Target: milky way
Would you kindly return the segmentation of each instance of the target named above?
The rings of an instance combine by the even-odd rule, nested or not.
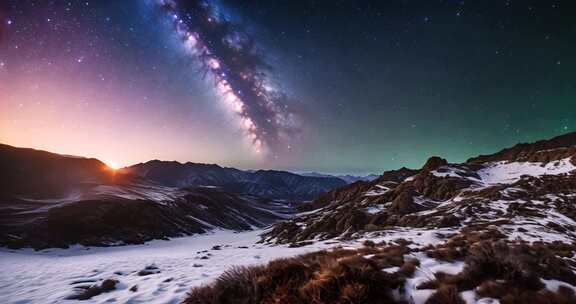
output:
[[[289,146],[288,142],[298,131],[298,124],[296,116],[290,110],[287,103],[288,99],[284,93],[276,90],[270,82],[268,75],[272,70],[256,47],[254,39],[238,25],[233,23],[217,12],[217,7],[212,3],[200,1],[184,1],[158,0],[159,5],[171,21],[189,56],[193,57],[200,65],[203,73],[213,84],[219,96],[228,108],[239,116],[241,127],[254,151],[259,154],[276,155]]]

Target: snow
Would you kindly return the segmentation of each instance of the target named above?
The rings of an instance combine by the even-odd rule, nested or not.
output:
[[[547,289],[554,292],[557,292],[560,286],[563,286],[571,289],[576,292],[576,287],[569,284],[568,283],[557,280],[551,280],[541,279],[541,281],[545,284],[546,288]]]
[[[363,195],[367,196],[379,196],[384,194],[390,190],[390,188],[383,185],[376,185],[375,187],[376,189],[373,188],[372,190],[368,191]]]
[[[132,200],[144,199],[145,200],[152,200],[160,203],[170,201],[172,201],[185,194],[185,193],[178,189],[174,188],[156,185],[153,186],[145,184],[131,184],[133,185],[124,186],[99,185],[93,188],[87,193],[84,196],[85,199],[101,196],[114,196]]]
[[[410,293],[411,295],[411,303],[418,304],[424,304],[429,297],[435,292],[435,290],[429,289],[415,289]]]
[[[437,260],[429,258],[420,259],[421,263],[421,267],[426,267],[430,272],[434,273],[438,273],[440,272],[448,274],[455,275],[459,273],[463,270],[464,266],[464,262],[444,263],[439,263]]]
[[[459,228],[444,228],[438,229],[397,227],[384,231],[359,234],[356,241],[315,242],[311,245],[295,248],[257,244],[261,230],[238,233],[217,230],[210,234],[178,238],[167,241],[158,240],[142,245],[102,248],[89,248],[78,246],[68,249],[56,249],[41,251],[0,249],[0,303],[60,303],[67,297],[75,293],[74,286],[92,284],[111,278],[120,281],[117,290],[102,294],[84,302],[89,303],[180,303],[188,290],[192,287],[208,283],[233,266],[261,264],[280,257],[286,257],[341,245],[351,249],[357,248],[365,239],[380,243],[403,239],[413,242],[409,247],[414,248],[444,242],[446,236],[456,232]],[[431,171],[434,175],[467,178],[476,182],[469,190],[500,184],[511,184],[519,180],[523,175],[536,176],[562,174],[574,171],[576,167],[567,158],[547,163],[519,162],[496,162],[488,164],[477,172],[480,179],[471,176],[461,177],[464,171],[458,168],[443,167],[438,171]],[[517,215],[511,218],[511,223],[498,226],[510,240],[521,239],[531,242],[540,241],[554,241],[571,242],[576,235],[569,232],[560,234],[546,226],[549,221],[564,226],[574,226],[574,220],[552,209],[547,209],[542,218]],[[407,255],[421,261],[413,278],[407,278],[404,288],[413,303],[423,303],[436,291],[431,289],[417,290],[417,286],[434,278],[434,274],[440,272],[454,275],[463,270],[464,262],[449,263],[430,258],[421,252]],[[164,187],[149,189],[143,187],[124,188],[99,186],[92,191],[91,195],[114,195],[130,198],[146,198],[162,201],[179,194],[175,189]],[[488,210],[476,215],[475,220],[504,220],[511,202],[526,203],[522,200],[492,200],[482,203]],[[463,200],[464,196],[459,195],[446,202],[435,202],[418,196],[414,201],[419,204],[435,203],[437,207],[417,214],[424,215]],[[461,294],[466,303],[496,304],[499,300],[487,298],[477,299],[475,291],[466,291]],[[555,280],[542,280],[548,290],[557,291],[560,285],[576,289],[567,283]],[[373,204],[362,209],[373,215],[386,209],[387,204]],[[390,190],[386,185],[377,185],[364,196],[381,195]],[[150,265],[158,267],[159,273],[141,276],[136,273]],[[507,197],[523,189],[510,187],[502,191]],[[297,217],[321,213],[326,208],[300,213]],[[398,267],[381,269],[391,273],[398,271]],[[549,194],[548,198],[554,201],[560,199],[557,195]],[[545,206],[543,201],[531,200],[532,204]],[[200,201],[197,207],[203,210],[208,207]],[[139,289],[134,293],[128,289],[136,285]],[[216,245],[220,246],[221,250],[211,249]],[[195,219],[206,226],[212,225]],[[526,231],[518,231],[520,226]],[[300,226],[306,224],[295,222]]]
[[[433,175],[439,177],[451,177],[462,178],[462,175],[466,174],[465,173],[465,171],[459,168],[454,167],[450,166],[445,166],[441,167],[436,170],[429,172]]]
[[[59,303],[69,296],[75,294],[74,286],[96,284],[106,279],[118,279],[117,290],[99,295],[82,303],[180,303],[188,290],[192,287],[208,283],[233,266],[262,264],[277,258],[293,256],[309,252],[340,246],[344,248],[355,249],[361,246],[363,240],[331,242],[316,242],[312,245],[296,248],[258,244],[259,236],[265,230],[257,230],[248,232],[236,233],[228,231],[216,231],[210,234],[171,239],[167,241],[153,241],[146,244],[104,248],[75,246],[69,249],[54,249],[37,252],[30,249],[18,250],[0,249],[0,291],[0,303]],[[423,303],[435,290],[417,290],[416,286],[434,277],[435,272],[457,273],[462,267],[462,263],[448,263],[429,258],[420,252],[410,256],[417,258],[422,262],[414,278],[408,279],[406,284],[407,292],[414,299],[414,303]],[[368,239],[375,241],[389,241],[400,238],[411,240],[420,246],[439,241],[436,232],[398,230],[391,233]],[[136,273],[151,265],[157,266],[159,273],[141,276]],[[387,272],[396,272],[398,267],[382,269]],[[139,286],[136,292],[129,291],[135,285]],[[220,250],[212,249],[215,245],[220,245]],[[449,230],[438,229],[445,232]]]
[[[387,242],[391,242],[399,239],[403,239],[414,243],[407,246],[413,248],[418,248],[439,243],[444,241],[440,236],[454,233],[456,229],[450,228],[439,228],[434,230],[430,230],[425,228],[409,228],[399,227],[397,228],[379,232],[367,233],[358,238],[358,242],[361,243],[366,240],[370,240],[376,243]]]
[[[576,167],[571,162],[571,158],[566,158],[564,159],[547,163],[527,162],[495,162],[482,169],[477,172],[483,182],[487,184],[504,184],[513,183],[519,180],[524,175],[534,176],[551,175],[556,175],[570,172],[576,169]]]
[[[381,270],[388,273],[394,273],[400,270],[400,268],[398,267],[388,267],[390,268],[385,268]]]
[[[480,298],[482,299],[477,299],[479,300],[475,303],[478,304],[500,304],[500,301],[498,299],[488,298]]]
[[[419,266],[417,269],[413,277],[407,279],[404,285],[405,292],[410,297],[411,303],[418,304],[424,304],[426,301],[435,291],[434,289],[418,289],[417,287],[426,281],[433,280],[434,278],[433,274],[428,271],[423,267]]]
[[[402,182],[408,182],[413,181],[416,177],[418,175],[414,175],[409,177],[408,177]]]
[[[29,250],[14,250],[0,249],[0,291],[0,303],[60,303],[65,298],[75,293],[73,282],[88,280],[97,281],[112,278],[120,281],[117,290],[99,295],[82,303],[179,303],[190,287],[201,285],[213,280],[232,265],[250,265],[264,263],[276,258],[292,256],[329,247],[321,243],[298,248],[289,248],[285,246],[269,246],[257,244],[261,230],[239,233],[220,231],[205,235],[178,238],[167,241],[160,240],[141,245],[101,248],[89,248],[78,246],[68,249],[55,249],[36,252]],[[160,273],[138,277],[137,272],[152,264],[159,268]],[[214,245],[221,245],[222,250],[210,250]],[[128,289],[138,284],[138,292],[133,292]],[[93,284],[98,282],[78,284],[79,285]],[[199,259],[207,255],[209,259]],[[242,246],[249,248],[238,248]]]
[[[467,304],[475,304],[476,302],[476,294],[474,290],[468,290],[470,291],[465,291],[460,293],[461,296],[466,303]]]
[[[371,206],[363,210],[367,213],[370,214],[372,214],[370,215],[376,214],[386,209],[386,205],[382,204],[377,204],[372,206]]]

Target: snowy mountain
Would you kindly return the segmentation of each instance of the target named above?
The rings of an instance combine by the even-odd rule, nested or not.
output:
[[[64,227],[59,238],[83,229],[83,222],[107,232],[107,242],[125,241],[122,236],[142,237],[138,231],[160,231],[209,230],[211,225],[232,229],[174,239],[167,242],[158,240],[142,245],[95,248],[77,246],[71,249],[51,249],[38,251],[0,249],[0,285],[4,286],[0,299],[4,303],[58,303],[73,299],[86,299],[84,303],[133,302],[160,303],[326,303],[492,304],[499,303],[561,304],[576,303],[576,132],[549,140],[515,146],[491,155],[480,156],[456,165],[438,157],[431,157],[421,169],[401,169],[386,172],[374,181],[359,181],[323,194],[290,219],[263,230],[236,232],[238,223],[256,226],[286,216],[284,204],[266,200],[261,204],[213,187],[171,187],[148,181],[141,176],[127,175],[114,176],[97,170],[99,163],[85,159],[64,170],[71,180],[79,178],[88,182],[49,183],[53,189],[45,192],[39,181],[23,188],[6,188],[9,176],[21,182],[35,176],[13,159],[3,162],[2,197],[19,197],[32,191],[36,197],[2,210],[2,232],[23,225],[9,225],[8,218],[28,222],[26,209],[36,203],[38,228],[34,233],[53,232],[56,227]],[[95,197],[96,202],[80,202],[71,194],[58,205],[53,206],[54,194],[81,188],[81,196]],[[51,169],[39,170],[38,178],[49,182]],[[27,234],[5,234],[13,242],[26,239]],[[46,202],[56,217],[40,209]],[[59,167],[64,167],[65,161],[54,156]],[[251,217],[253,209],[259,209],[264,213]],[[67,227],[72,217],[80,222]],[[76,168],[93,168],[90,174]],[[82,236],[82,244],[89,245],[87,236]],[[105,229],[117,229],[120,234]],[[121,222],[132,222],[135,227]]]
[[[308,209],[313,211],[277,225],[268,235],[269,239],[278,242],[295,242],[317,238],[326,239],[337,237],[352,238],[382,232],[387,233],[392,230],[414,228],[431,230],[448,227],[458,229],[473,225],[489,226],[495,223],[499,231],[510,239],[521,238],[527,240],[559,240],[572,242],[576,236],[572,231],[576,228],[576,219],[572,213],[576,188],[576,132],[545,141],[529,144],[521,144],[491,155],[477,157],[460,164],[452,164],[438,157],[431,157],[420,170],[405,169],[385,172],[382,176],[370,182],[358,182],[332,191],[321,196],[310,204]]]
[[[205,186],[216,186],[230,192],[246,194],[272,199],[295,201],[296,202],[311,200],[323,193],[346,184],[342,179],[328,176],[319,176],[315,177],[305,176],[283,171],[266,170],[246,171],[231,168],[227,168],[212,164],[184,163],[153,160],[126,168],[125,171],[144,177],[165,186],[176,187]]]
[[[358,182],[322,195],[308,206],[309,211],[276,225],[263,235],[263,243],[307,247],[318,243],[347,246],[284,260],[278,260],[260,268],[255,267],[239,273],[229,272],[210,286],[193,288],[186,303],[209,303],[203,300],[215,295],[231,281],[241,285],[242,277],[251,276],[251,281],[262,282],[255,289],[271,290],[260,297],[280,302],[349,303],[535,303],[576,303],[576,132],[548,140],[518,145],[491,155],[483,155],[458,164],[452,164],[439,157],[431,157],[420,170],[403,169],[386,172],[373,182]],[[271,278],[290,274],[291,280],[272,288],[264,284]],[[227,296],[221,295],[218,301],[227,301]],[[361,242],[364,246],[352,245]]]

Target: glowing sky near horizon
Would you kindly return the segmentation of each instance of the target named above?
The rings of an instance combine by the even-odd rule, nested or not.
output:
[[[93,157],[122,166],[154,159],[216,163],[243,168],[268,168],[332,172],[378,172],[403,166],[418,167],[431,155],[440,155],[451,161],[460,161],[475,155],[489,153],[518,142],[537,140],[576,130],[576,85],[574,79],[576,44],[576,9],[570,1],[359,1],[209,1],[210,5],[244,28],[271,69],[267,77],[276,89],[290,97],[283,101],[298,118],[299,138],[295,141],[270,141],[282,148],[265,157],[255,154],[239,115],[225,103],[216,83],[204,73],[189,55],[173,24],[157,6],[157,0],[127,1],[63,1],[6,0],[0,3],[0,142],[12,145],[37,148],[67,154]],[[265,130],[283,129],[264,125],[269,117],[256,110],[249,119],[258,119]]]

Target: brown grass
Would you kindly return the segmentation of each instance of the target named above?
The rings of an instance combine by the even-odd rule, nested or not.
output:
[[[331,303],[403,303],[407,302],[393,297],[392,291],[396,290],[403,297],[405,279],[413,276],[419,264],[418,259],[405,259],[406,254],[411,252],[406,242],[392,242],[387,245],[379,245],[368,242],[365,247],[358,249],[337,248],[330,251],[321,251],[292,258],[276,260],[262,266],[233,268],[225,273],[212,284],[192,289],[185,300],[184,304],[241,303],[310,303],[314,304]],[[576,275],[572,272],[571,265],[562,258],[572,256],[574,244],[552,243],[553,244],[514,242],[480,237],[476,234],[461,234],[453,237],[443,244],[423,249],[427,255],[447,261],[464,260],[466,265],[461,272],[454,275],[437,272],[434,279],[420,284],[417,289],[436,289],[426,304],[456,304],[465,303],[459,293],[468,290],[476,290],[478,296],[499,299],[502,304],[523,303],[542,303],[559,304],[576,303],[576,297],[572,289],[561,287],[557,293],[545,289],[541,279],[554,279],[576,285]],[[399,266],[399,271],[390,274],[381,269]]]
[[[246,267],[237,267],[226,272],[212,284],[192,289],[184,301],[185,304],[239,303],[366,303],[403,303],[393,299],[392,290],[403,286],[406,276],[412,275],[418,262],[414,260],[404,261],[402,257],[408,250],[399,246],[391,246],[386,248],[366,247],[356,250],[338,249],[331,251],[322,251],[291,258],[275,260],[264,266]],[[394,265],[402,268],[396,273],[385,272],[380,269]],[[364,258],[365,254],[373,254],[372,259]]]
[[[465,302],[460,296],[458,291],[456,287],[451,285],[441,285],[433,295],[428,298],[425,304],[465,304]]]
[[[563,260],[560,256],[568,256],[572,245],[556,243],[548,244],[540,243],[530,244],[522,242],[490,241],[486,240],[474,243],[466,248],[465,266],[462,272],[456,275],[436,273],[436,279],[422,283],[417,288],[422,289],[438,289],[433,297],[429,299],[430,303],[458,303],[452,296],[454,290],[460,291],[476,289],[477,296],[500,299],[502,304],[523,303],[548,303],[553,304],[576,303],[576,298],[572,290],[568,288],[564,288],[555,293],[545,289],[541,279],[555,279],[575,285],[576,281],[576,276],[567,262]],[[444,251],[432,247],[428,255],[442,258]]]

